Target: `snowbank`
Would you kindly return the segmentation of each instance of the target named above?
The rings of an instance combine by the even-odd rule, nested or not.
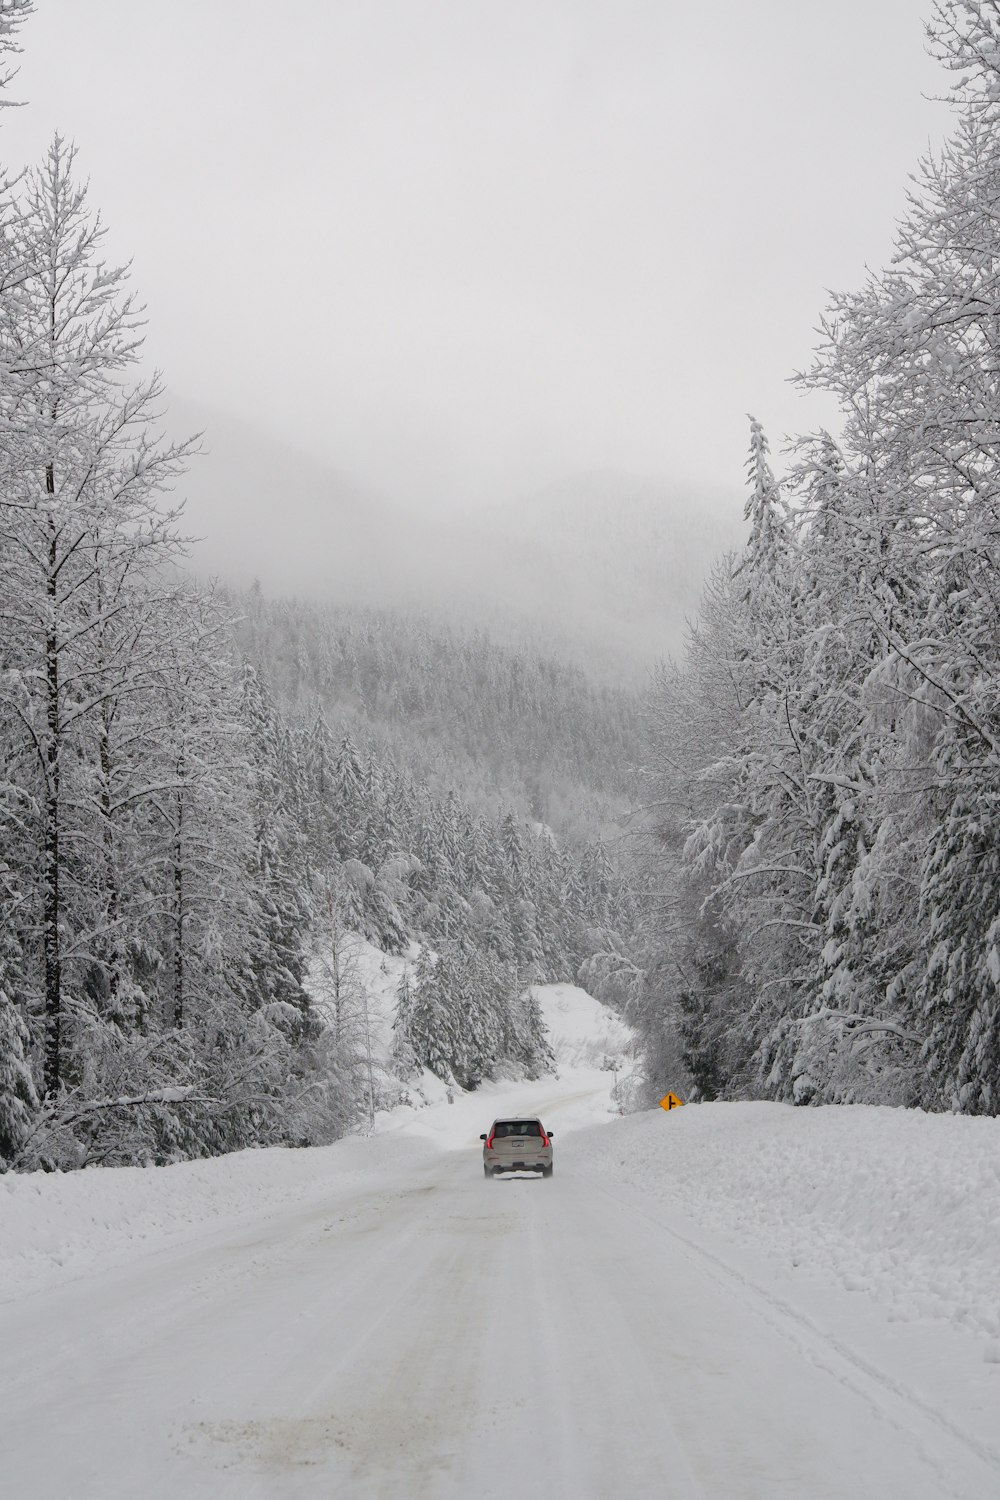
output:
[[[224,1234],[242,1221],[301,1204],[327,1202],[369,1180],[378,1166],[370,1141],[354,1136],[329,1147],[306,1150],[265,1149],[236,1152],[222,1157],[149,1168],[95,1168],[77,1172],[0,1175],[0,1303],[96,1269],[106,1269],[129,1261],[138,1253],[195,1238],[203,1242],[206,1231]],[[416,1143],[397,1138],[390,1147],[382,1146],[383,1166],[419,1149]]]
[[[618,1120],[607,1130],[587,1132],[586,1164],[637,1186],[657,1202],[758,1255],[775,1274],[822,1282],[873,1297],[892,1321],[941,1320],[983,1336],[986,1360],[1000,1361],[1000,1120],[861,1106],[806,1109],[767,1103],[693,1105],[667,1114],[660,1110]]]

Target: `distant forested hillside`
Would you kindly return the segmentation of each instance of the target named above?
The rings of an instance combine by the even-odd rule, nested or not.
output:
[[[320,704],[331,725],[349,731],[359,743],[374,746],[437,791],[458,791],[477,810],[494,813],[506,807],[569,838],[615,837],[628,802],[627,788],[640,746],[640,700],[636,693],[595,683],[581,670],[557,659],[496,642],[482,631],[463,631],[423,612],[387,611],[317,605],[296,600],[269,601],[257,590],[231,599],[239,617],[238,640],[288,714],[309,715]]]
[[[391,952],[417,939],[423,949],[412,984],[400,998],[398,1037],[402,1065],[423,1064],[467,1086],[503,1067],[537,1071],[548,1055],[533,1003],[523,995],[529,980],[573,979],[589,965],[611,975],[623,964],[636,918],[634,901],[615,849],[638,737],[638,703],[626,693],[594,686],[575,668],[496,645],[481,633],[467,636],[421,616],[318,607],[291,600],[270,603],[255,591],[237,601],[236,639],[248,671],[268,694],[283,746],[277,766],[293,826],[296,868],[305,868],[312,894],[306,947],[336,956],[341,930],[356,930]]]

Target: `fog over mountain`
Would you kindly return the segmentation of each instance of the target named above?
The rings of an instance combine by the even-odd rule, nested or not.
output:
[[[739,495],[658,482],[608,470],[567,475],[562,481],[498,504],[418,515],[404,503],[373,492],[337,467],[333,454],[329,466],[222,412],[175,400],[170,411],[175,431],[204,431],[203,448],[180,492],[187,500],[186,530],[199,539],[191,557],[196,570],[244,586],[257,577],[266,593],[372,605],[413,606],[511,638],[530,640],[607,676],[640,677],[655,658],[680,649],[685,620],[697,606],[700,585],[714,557],[739,541],[743,506]]]

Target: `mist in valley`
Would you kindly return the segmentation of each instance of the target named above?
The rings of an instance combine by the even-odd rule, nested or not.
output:
[[[315,601],[433,613],[458,626],[489,631],[500,638],[551,650],[604,677],[641,682],[655,658],[680,651],[686,621],[697,609],[701,580],[719,552],[738,545],[742,535],[742,498],[738,491],[706,490],[604,470],[575,474],[502,501],[472,506],[417,507],[392,501],[345,474],[219,411],[175,401],[170,412],[176,432],[204,432],[202,448],[183,484],[186,529],[196,540],[190,560],[197,571],[245,588],[255,581],[268,596],[296,594]]]
[[[270,6],[225,0],[160,9],[114,0],[86,6],[51,0],[34,14],[17,86],[31,108],[4,112],[9,159],[37,160],[54,128],[70,129],[108,228],[108,257],[128,262],[149,317],[146,357],[166,370],[166,425],[175,436],[204,430],[203,452],[180,484],[195,571],[277,594],[428,610],[563,653],[603,674],[641,681],[652,659],[678,650],[712,557],[740,541],[748,410],[762,419],[773,438],[830,420],[833,408],[796,394],[787,377],[807,362],[826,287],[852,283],[889,232],[904,195],[887,196],[939,121],[912,81],[934,76],[923,50],[920,0],[849,1],[833,16],[779,3],[679,9],[648,0],[515,6],[291,3],[276,27]],[[867,109],[843,110],[845,75]]]

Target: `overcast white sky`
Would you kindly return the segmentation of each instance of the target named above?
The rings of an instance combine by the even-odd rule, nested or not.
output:
[[[74,137],[117,255],[134,257],[134,279],[150,310],[149,348],[177,395],[227,408],[401,501],[479,503],[596,466],[717,486],[741,485],[748,409],[764,421],[774,440],[811,420],[785,378],[807,360],[826,287],[853,285],[887,254],[908,171],[949,125],[946,108],[921,98],[942,82],[922,46],[926,0],[491,0],[37,0],[16,89],[28,107],[4,113],[0,146],[11,164],[38,156],[54,128]]]

